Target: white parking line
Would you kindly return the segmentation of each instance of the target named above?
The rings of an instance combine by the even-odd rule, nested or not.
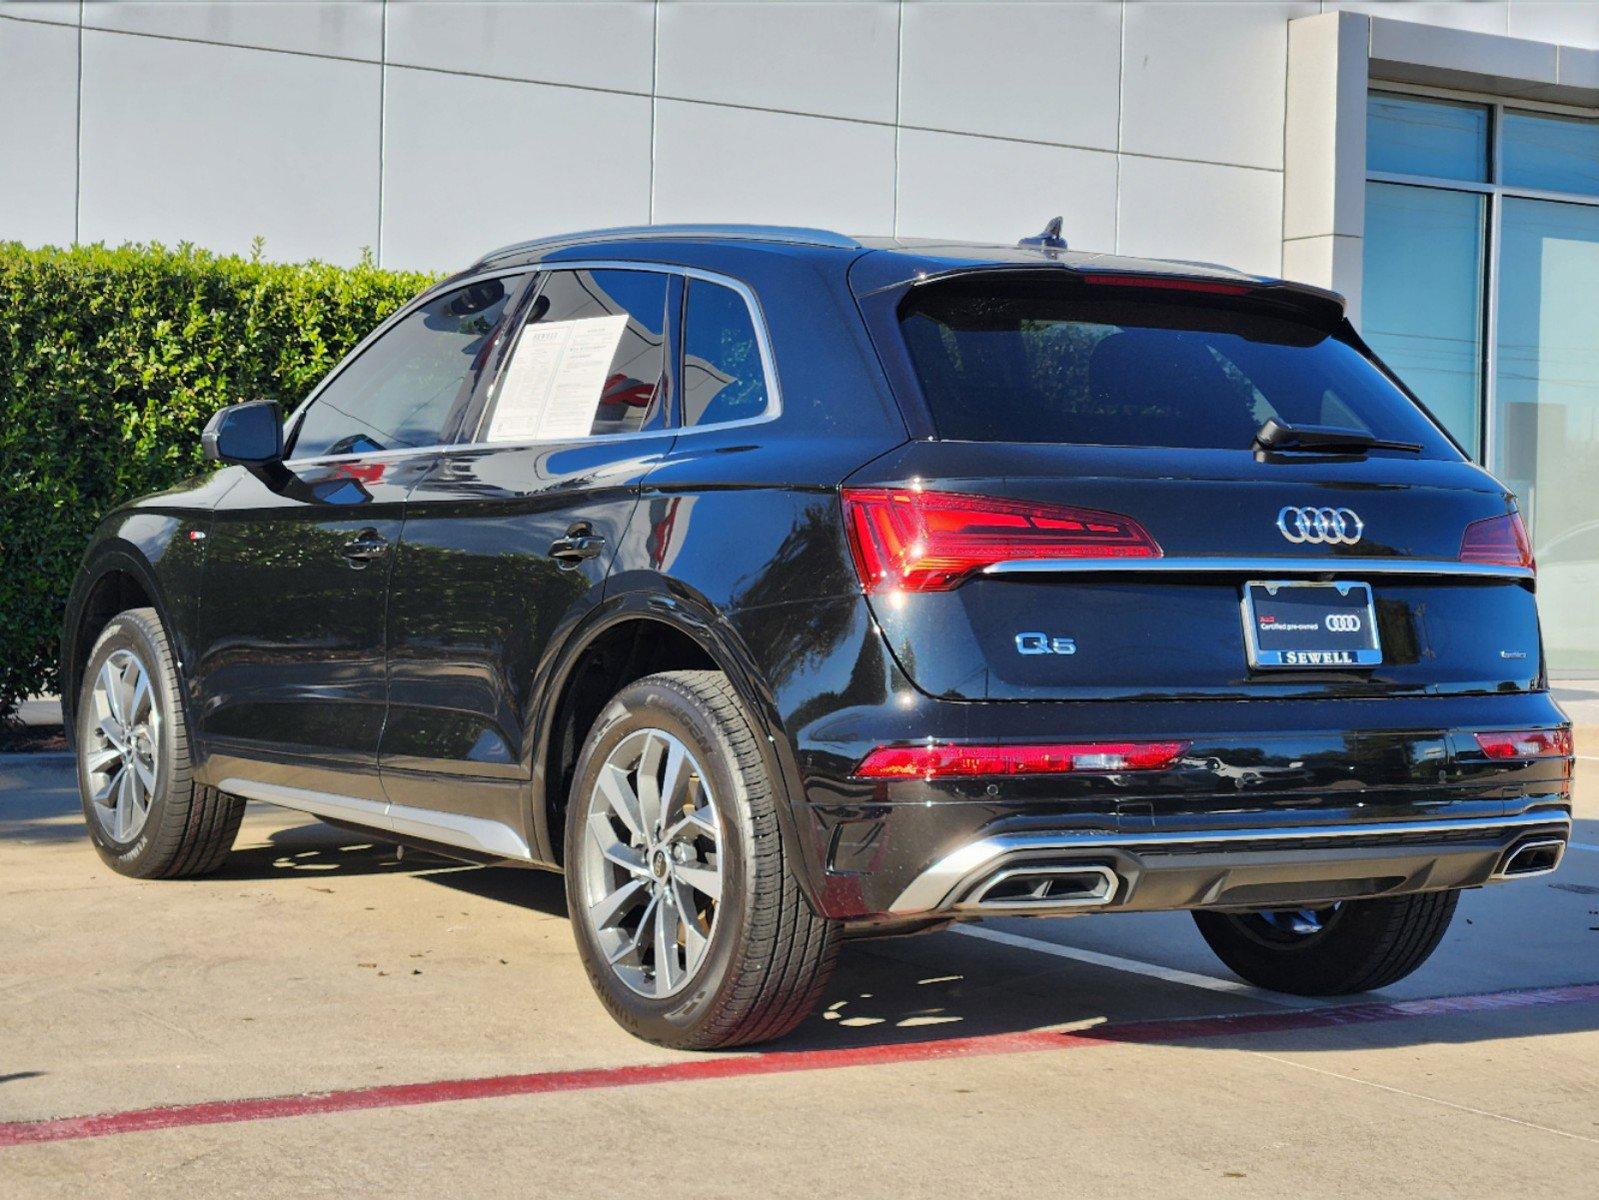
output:
[[[1261,1001],[1288,1008],[1319,1008],[1322,1002],[1268,991],[1239,982],[1090,950],[1062,945],[1052,942],[974,925],[956,925],[953,932],[1016,948],[1025,949],[1110,969],[1143,975],[1168,982]]]

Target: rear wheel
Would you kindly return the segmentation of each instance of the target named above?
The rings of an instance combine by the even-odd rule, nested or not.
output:
[[[118,873],[143,878],[201,875],[217,868],[230,850],[243,815],[244,801],[193,782],[189,730],[180,700],[178,676],[164,628],[154,608],[138,608],[120,613],[105,627],[90,653],[78,698],[75,733],[79,787],[91,840],[102,859]]]
[[[1390,985],[1416,970],[1431,955],[1445,933],[1457,905],[1459,891],[1444,891],[1339,903],[1328,907],[1242,913],[1196,911],[1192,914],[1201,933],[1220,959],[1234,972],[1254,985],[1277,991],[1305,995],[1333,995],[1363,992]]]
[[[790,872],[772,788],[749,721],[725,676],[713,671],[678,671],[651,676],[624,687],[602,711],[580,754],[566,817],[565,854],[568,903],[578,947],[593,986],[614,1018],[631,1033],[662,1045],[701,1049],[745,1044],[781,1037],[812,1012],[836,962],[838,926],[813,914]]]

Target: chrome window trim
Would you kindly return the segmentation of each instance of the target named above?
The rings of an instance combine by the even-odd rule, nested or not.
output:
[[[622,260],[584,260],[534,264],[487,273],[461,283],[462,287],[481,279],[504,278],[532,273],[543,275],[559,269],[605,269],[638,270],[699,279],[731,288],[741,296],[752,319],[768,390],[767,411],[760,416],[693,426],[676,426],[655,430],[593,435],[575,440],[536,440],[492,442],[477,441],[486,409],[471,440],[361,453],[287,459],[284,466],[301,467],[352,461],[384,460],[426,454],[451,454],[481,450],[524,449],[542,446],[563,446],[665,436],[683,436],[763,424],[778,419],[784,405],[766,320],[758,298],[749,286],[736,278],[698,268]],[[339,374],[374,341],[438,291],[430,288],[379,325],[328,374],[285,421],[285,429],[292,429],[304,411]],[[489,386],[498,386],[509,359]]]
[[[286,441],[298,434],[298,424],[305,412],[338,377],[386,333],[432,299],[486,280],[514,278],[535,273],[538,267],[525,265],[489,271],[464,279],[446,279],[422,291],[383,320],[353,347],[316,385],[290,413],[283,423]],[[314,456],[284,459],[285,467],[362,460],[438,450],[440,444],[421,447],[408,447],[365,453]]]
[[[1175,832],[998,835],[966,843],[931,864],[902,891],[888,910],[898,915],[937,911],[960,884],[991,865],[1013,854],[1094,852],[1105,848],[1155,849],[1227,843],[1264,842],[1319,839],[1432,837],[1439,834],[1508,832],[1525,827],[1559,827],[1562,839],[1570,838],[1571,818],[1564,810],[1537,810],[1499,817],[1269,828],[1198,829]]]
[[[563,446],[671,435],[683,436],[699,432],[752,426],[776,420],[782,413],[782,394],[764,313],[754,292],[743,282],[732,277],[698,268],[622,260],[584,259],[580,260],[561,260],[540,264],[536,269],[544,276],[558,270],[634,270],[698,279],[726,287],[741,295],[755,332],[768,394],[767,409],[759,416],[693,426],[677,425],[662,429],[591,435],[578,439],[536,439],[516,441],[487,442],[480,439],[489,410],[486,405],[471,439],[453,443],[448,449],[458,451],[484,449],[519,449],[543,446]],[[491,391],[500,386],[511,359],[508,354],[499,373],[489,385]]]
[[[1039,574],[1123,574],[1172,573],[1251,574],[1273,579],[1284,574],[1397,575],[1490,579],[1533,580],[1534,572],[1529,568],[1449,560],[1344,557],[1330,558],[1165,557],[1145,559],[1091,558],[1006,560],[986,566],[980,574],[992,576]]]

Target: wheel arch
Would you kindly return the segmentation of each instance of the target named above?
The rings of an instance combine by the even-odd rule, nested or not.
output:
[[[532,822],[534,843],[550,864],[561,864],[566,795],[582,743],[604,703],[625,684],[660,670],[709,669],[725,673],[755,724],[767,770],[779,795],[778,814],[791,845],[799,834],[791,810],[792,797],[803,794],[793,750],[753,653],[726,617],[708,600],[661,576],[613,591],[565,640],[535,716]],[[816,909],[815,883],[802,867],[796,873],[808,899]],[[797,853],[797,867],[808,857]]]
[[[135,546],[117,539],[94,548],[75,585],[64,616],[60,670],[61,700],[64,730],[69,747],[75,749],[75,714],[77,698],[90,649],[115,615],[132,608],[153,607],[165,627],[170,631],[169,609],[153,568]],[[186,688],[182,684],[182,662],[177,663],[180,674],[180,698],[187,704]]]

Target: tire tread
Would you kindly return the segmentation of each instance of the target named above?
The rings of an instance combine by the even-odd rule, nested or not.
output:
[[[123,611],[108,624],[90,655],[91,664],[105,641],[116,634],[123,623],[135,625],[154,652],[156,661],[149,666],[158,674],[167,710],[164,716],[172,750],[169,779],[161,800],[158,826],[148,851],[140,857],[137,868],[129,870],[108,858],[117,869],[143,878],[186,878],[209,874],[222,866],[235,841],[245,809],[245,801],[194,781],[192,743],[179,691],[181,684],[163,623],[154,608],[144,607]]]

